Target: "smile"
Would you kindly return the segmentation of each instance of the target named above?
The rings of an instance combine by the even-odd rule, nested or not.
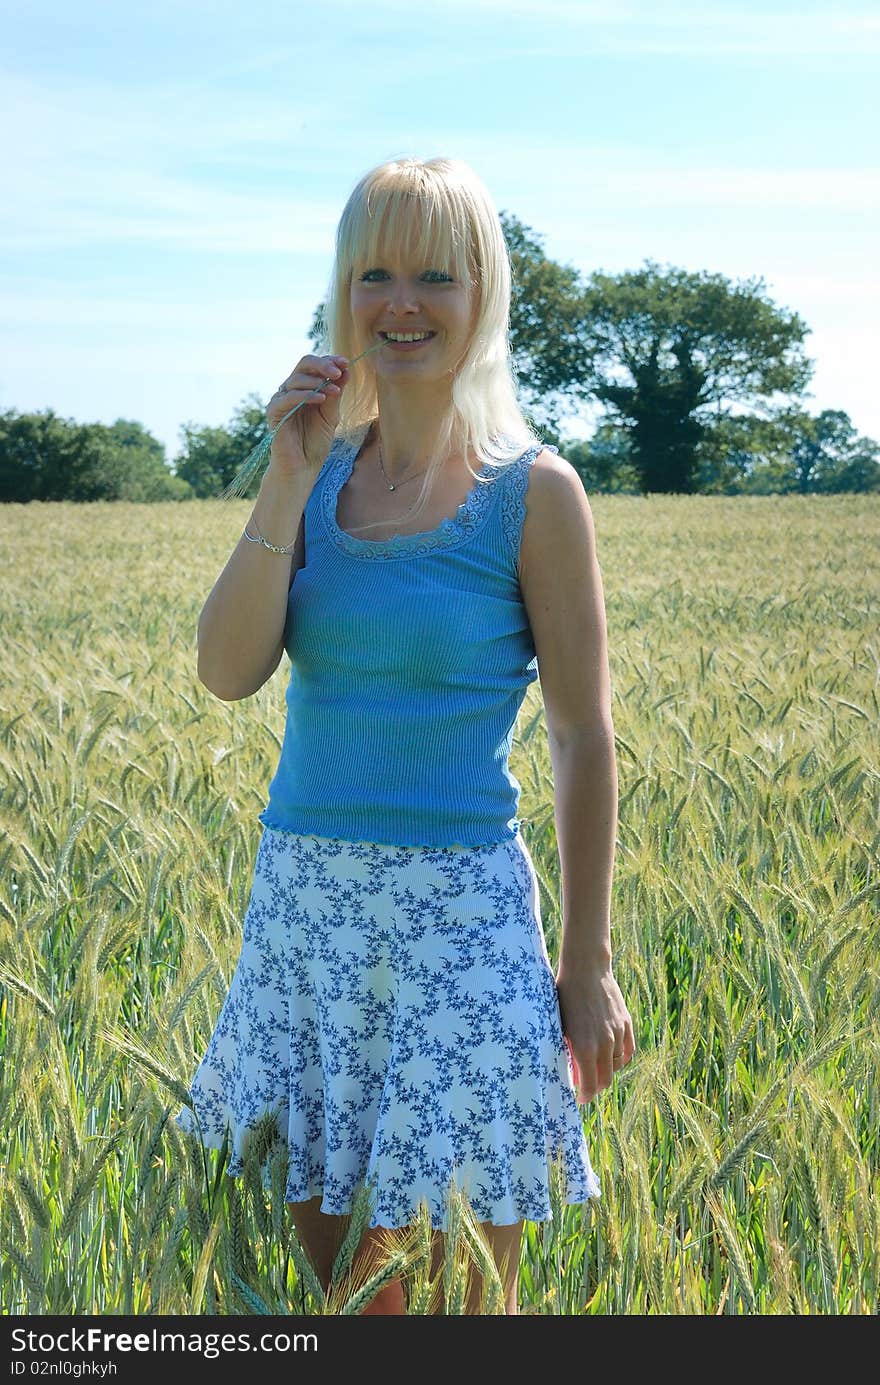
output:
[[[380,332],[379,334],[386,344],[395,349],[414,349],[424,344],[435,336],[435,332],[415,333],[398,333],[390,334],[386,332]]]

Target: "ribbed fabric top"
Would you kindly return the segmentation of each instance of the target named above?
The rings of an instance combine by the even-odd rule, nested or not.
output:
[[[265,826],[320,836],[407,846],[468,846],[497,842],[518,834],[520,785],[508,766],[515,722],[528,685],[538,677],[536,653],[517,574],[529,470],[542,446],[534,446],[501,470],[486,463],[477,474],[490,484],[475,483],[456,515],[433,530],[377,541],[348,535],[336,522],[336,502],[367,433],[350,443],[336,438],[305,506],[305,560],[289,592],[283,643],[290,659],[286,725],[279,763],[259,819]]]

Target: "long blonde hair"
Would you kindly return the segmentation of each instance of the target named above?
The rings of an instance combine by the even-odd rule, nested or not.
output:
[[[356,340],[350,310],[350,287],[355,267],[376,263],[390,247],[411,244],[425,263],[451,272],[476,295],[477,311],[469,346],[452,380],[450,404],[442,420],[435,453],[425,473],[419,497],[409,514],[421,514],[445,455],[461,453],[475,482],[488,485],[495,478],[477,476],[469,464],[472,450],[481,467],[501,468],[540,441],[527,423],[517,399],[509,346],[511,267],[501,223],[487,188],[467,164],[451,158],[400,158],[376,166],[360,179],[345,204],[337,229],[335,255],[324,306],[321,353],[352,358],[368,344]],[[336,437],[351,443],[364,436],[378,414],[375,363],[369,355],[353,369],[350,383],[341,399]]]

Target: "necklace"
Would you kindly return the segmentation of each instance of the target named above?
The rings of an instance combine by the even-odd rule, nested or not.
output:
[[[428,468],[423,468],[421,472],[417,472],[414,476],[405,477],[404,480],[394,483],[390,481],[385,470],[382,454],[381,443],[377,436],[376,442],[380,468],[390,491],[396,490],[399,485],[404,484],[410,479],[414,479],[423,473]]]

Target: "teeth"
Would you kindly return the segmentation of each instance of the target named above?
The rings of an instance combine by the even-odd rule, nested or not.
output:
[[[393,341],[406,342],[416,341],[426,339],[431,335],[427,332],[406,334],[400,333],[389,333],[385,334],[386,338]]]

